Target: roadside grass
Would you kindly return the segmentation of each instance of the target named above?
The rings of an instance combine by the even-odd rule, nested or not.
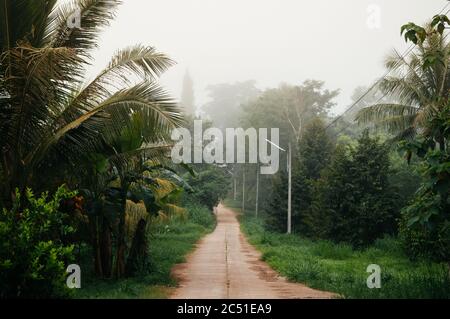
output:
[[[120,280],[102,280],[94,279],[92,265],[89,261],[91,254],[86,250],[83,255],[84,259],[82,266],[82,288],[75,291],[74,298],[85,299],[163,299],[168,297],[176,286],[177,282],[171,275],[171,270],[174,265],[184,262],[186,257],[193,249],[198,241],[205,235],[213,230],[215,226],[215,218],[209,210],[201,206],[189,205],[187,219],[172,219],[166,222],[152,222],[149,233],[149,261],[147,266],[140,275],[131,278]]]
[[[302,238],[298,235],[292,235],[278,234],[265,231],[263,218],[257,219],[249,214],[240,215],[241,228],[251,243],[261,251],[263,260],[279,273],[294,282],[303,283],[312,288],[334,292],[344,298],[364,299],[369,298],[410,299],[431,299],[450,298],[450,280],[447,265],[424,261],[411,261],[405,256],[397,239],[389,238],[378,240],[374,245],[367,249],[359,251],[346,244],[336,244],[326,241],[314,241]],[[365,271],[370,264],[378,264],[381,268],[381,289],[368,289],[367,284],[367,279],[370,274]]]

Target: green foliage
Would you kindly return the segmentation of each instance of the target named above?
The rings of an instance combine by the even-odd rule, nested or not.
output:
[[[205,168],[194,176],[190,175],[185,175],[185,180],[192,188],[192,192],[186,195],[185,200],[202,204],[212,210],[227,194],[230,187],[229,177],[223,169],[212,165]]]
[[[450,157],[448,141],[450,136],[450,106],[448,105],[427,124],[431,133],[420,137],[411,142],[402,142],[402,149],[409,154],[415,154],[421,161],[421,172],[423,181],[421,186],[408,206],[402,211],[401,232],[404,244],[411,256],[416,257],[426,256],[434,259],[446,261],[450,261]]]
[[[419,188],[423,179],[419,171],[420,163],[419,161],[415,159],[409,163],[402,157],[398,151],[394,150],[390,154],[391,171],[389,175],[389,183],[392,188],[398,195],[398,207],[405,207],[414,196],[416,192]]]
[[[404,33],[405,41],[409,41],[413,42],[415,44],[421,43],[425,41],[426,37],[426,30],[422,27],[410,22],[411,23],[406,24],[401,27],[401,32],[402,36]]]
[[[334,292],[344,298],[409,298],[413,299],[422,298],[439,298],[446,299],[450,297],[450,280],[447,267],[443,264],[424,262],[411,262],[403,252],[399,241],[389,237],[377,240],[372,247],[362,250],[353,250],[351,246],[343,244],[334,244],[327,241],[313,241],[294,235],[284,235],[265,231],[266,226],[261,218],[243,217],[241,221],[242,228],[251,241],[263,254],[263,259],[273,268],[284,276],[293,281],[302,283],[314,288]],[[374,263],[380,265],[382,273],[381,284],[381,289],[367,289],[366,281],[369,274],[366,272],[367,266]]]
[[[294,231],[299,232],[303,234],[312,236],[314,231],[311,227],[311,220],[314,219],[311,207],[314,190],[314,183],[320,176],[321,172],[327,165],[332,153],[334,146],[326,131],[325,125],[321,119],[317,118],[311,121],[306,127],[297,147],[297,156],[294,156],[293,161],[292,190],[292,223]],[[270,226],[272,230],[283,232],[286,230],[287,217],[287,188],[288,180],[287,173],[283,171],[280,175],[273,178],[273,190],[268,214],[271,221]]]
[[[430,31],[427,32],[426,28],[417,25],[414,23],[410,22],[401,27],[401,34],[404,35],[406,42],[410,41],[417,45],[418,44],[422,44],[430,34]],[[434,16],[429,27],[433,28],[431,32],[436,32],[442,35],[447,27],[450,25],[450,21],[448,17],[444,14],[440,14]]]
[[[450,169],[450,157],[446,152],[439,150],[430,150],[425,157],[423,172],[425,181],[417,192],[414,198],[411,202],[402,212],[401,233],[404,244],[409,253],[414,257],[422,257],[424,256],[439,260],[450,261]]]
[[[177,284],[172,275],[172,268],[177,264],[184,262],[187,254],[195,248],[195,244],[206,234],[214,229],[215,219],[211,211],[205,207],[197,204],[190,204],[186,207],[188,219],[172,218],[166,221],[160,221],[153,219],[148,230],[149,243],[148,254],[149,263],[146,269],[133,277],[116,281],[101,281],[94,278],[91,263],[88,259],[82,269],[87,269],[84,273],[85,282],[82,289],[75,291],[75,298],[104,298],[108,299],[139,298],[167,298],[171,291]],[[91,252],[87,250],[83,255],[90,256]]]
[[[402,33],[406,31],[406,36],[417,44],[411,54],[405,57],[396,52],[387,58],[385,64],[388,71],[394,75],[382,79],[380,86],[381,90],[387,97],[388,101],[375,104],[362,109],[358,114],[357,119],[360,124],[373,124],[377,128],[386,130],[390,133],[395,135],[397,140],[413,140],[418,136],[431,136],[436,125],[431,125],[433,121],[447,105],[447,101],[450,90],[450,81],[447,81],[450,71],[448,67],[450,56],[449,43],[446,35],[435,30],[430,25],[424,28],[411,23],[402,27]],[[446,19],[442,16],[433,22],[442,31],[442,26]]]
[[[396,196],[392,191],[388,181],[389,165],[388,149],[375,138],[371,138],[366,131],[358,141],[358,146],[354,148],[342,146],[338,147],[330,166],[325,170],[322,178],[317,184],[317,197],[313,207],[316,214],[315,223],[320,223],[315,227],[321,229],[319,233],[326,234],[326,237],[338,242],[348,242],[358,247],[369,245],[385,234],[395,233],[397,213]]]
[[[78,185],[83,176],[89,178],[89,173],[83,164],[90,163],[92,153],[114,158],[116,165],[131,155],[142,152],[142,148],[162,144],[170,131],[183,122],[176,104],[160,86],[157,79],[174,62],[165,55],[158,52],[152,47],[137,45],[116,52],[107,66],[89,82],[83,76],[92,61],[91,51],[96,48],[99,34],[112,20],[121,1],[115,0],[74,0],[58,6],[56,1],[40,1],[3,1],[0,10],[1,23],[0,28],[0,68],[1,90],[8,97],[0,99],[0,117],[5,120],[0,121],[0,148],[6,152],[0,168],[0,200],[10,209],[16,186],[22,193],[27,185],[38,191],[53,190],[63,183]],[[83,28],[67,28],[67,21],[76,9],[80,9]],[[117,154],[127,147],[127,154]]]
[[[270,220],[268,227],[270,230],[282,233],[287,231],[287,218],[288,180],[288,175],[284,170],[272,178],[272,187],[273,191],[270,197],[270,202],[268,210],[267,208],[268,220]],[[304,202],[302,200],[306,194],[305,190],[307,189],[306,180],[303,174],[303,171],[296,169],[293,174],[292,181],[292,190],[293,194],[292,205],[292,222],[293,230],[296,231],[300,223],[300,218],[299,211],[301,206]]]
[[[66,283],[66,268],[73,259],[73,246],[67,243],[67,237],[75,231],[70,225],[69,216],[59,210],[61,201],[73,198],[75,193],[67,191],[65,187],[61,187],[51,198],[46,192],[40,197],[35,197],[31,190],[27,189],[24,199],[17,190],[14,204],[11,210],[3,209],[0,218],[0,298],[54,298],[67,296]]]
[[[400,100],[400,104],[380,104],[363,109],[358,116],[360,122],[372,122],[389,130],[398,133],[397,138],[400,142],[400,150],[405,151],[408,164],[416,154],[421,168],[421,185],[414,197],[402,211],[400,233],[404,245],[411,257],[424,257],[447,261],[450,261],[450,156],[448,151],[450,134],[450,119],[448,68],[450,50],[444,32],[450,24],[449,18],[445,15],[436,15],[429,26],[422,27],[410,22],[401,28],[401,33],[405,35],[405,39],[416,44],[415,53],[408,58],[397,55],[388,59],[386,64],[387,68],[401,75],[385,79],[381,86],[385,93]]]
[[[266,90],[256,99],[242,105],[243,114],[241,118],[242,127],[267,128],[280,128],[280,139],[279,143],[285,150],[290,142],[295,150],[307,126],[317,118],[325,119],[328,115],[329,110],[335,105],[334,99],[339,94],[338,90],[327,90],[324,81],[308,80],[299,85],[281,85],[277,88]],[[283,194],[283,187],[279,180],[272,181],[266,176],[260,176],[259,194],[274,194],[270,196],[260,196],[259,211],[266,211],[283,219],[287,198]],[[246,197],[250,202],[246,204],[246,207],[254,206],[256,189],[256,174],[246,174],[247,193]],[[278,223],[278,217],[274,217],[275,228],[285,231],[285,221]],[[242,185],[243,174],[241,172],[234,174],[238,185]],[[280,157],[280,163],[286,163],[286,152],[281,152]],[[306,192],[300,192],[304,187],[299,182],[297,196],[301,196]],[[293,150],[293,164],[297,165],[297,152]],[[297,168],[293,170],[293,174],[301,174]],[[296,210],[294,214],[300,215],[300,210]],[[284,170],[284,165],[280,164],[280,169]],[[300,227],[299,221],[294,227]],[[282,205],[275,205],[274,201]],[[285,178],[281,176],[276,178]]]
[[[307,124],[300,140],[298,150],[298,157],[304,168],[305,172],[306,178],[314,180],[319,178],[322,170],[325,168],[332,154],[334,147],[329,135],[328,136],[324,122],[320,118],[316,118]]]
[[[188,213],[188,218],[191,222],[202,226],[208,229],[212,229],[214,227],[215,223],[215,218],[211,211],[207,207],[202,205],[198,203],[189,203],[186,207],[186,209]]]

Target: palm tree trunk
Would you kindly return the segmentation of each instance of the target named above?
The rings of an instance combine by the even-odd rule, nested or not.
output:
[[[100,241],[100,255],[102,268],[103,278],[110,278],[112,274],[112,246],[111,231],[108,222],[103,217],[101,234]]]
[[[141,261],[145,261],[147,254],[147,241],[145,233],[147,222],[143,219],[141,219],[138,224],[133,240],[129,255],[127,260],[126,269],[126,276],[132,276],[138,269],[138,263]]]
[[[120,217],[118,233],[117,242],[117,248],[115,269],[114,270],[116,279],[119,279],[125,275],[126,266],[125,259],[126,248],[125,235],[125,222],[126,200],[127,192],[129,183],[125,181],[122,187],[122,192],[121,201],[122,199],[121,208],[122,206]]]
[[[91,238],[93,253],[94,263],[94,267],[95,273],[97,277],[102,278],[103,276],[103,271],[102,267],[101,254],[99,240],[100,236],[99,235],[99,228],[98,217],[95,217],[94,216],[95,220],[91,220],[89,221],[90,227]]]

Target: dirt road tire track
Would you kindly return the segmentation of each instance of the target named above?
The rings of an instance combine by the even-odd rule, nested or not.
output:
[[[281,277],[264,262],[260,260],[261,255],[247,240],[240,230],[240,226],[235,214],[232,210],[220,205],[217,210],[217,228],[198,243],[197,248],[187,259],[186,263],[175,266],[172,273],[179,281],[179,286],[172,295],[171,299],[270,299],[331,298],[336,297],[332,293],[315,290],[301,284],[291,283]]]

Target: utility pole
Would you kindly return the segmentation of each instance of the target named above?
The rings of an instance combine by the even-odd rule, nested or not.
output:
[[[245,214],[245,187],[246,179],[245,170],[244,168],[243,175],[243,190],[242,188],[243,193],[242,200],[242,213]]]
[[[257,167],[257,171],[256,188],[256,206],[255,213],[257,219],[258,217],[259,195],[259,164]]]
[[[292,160],[291,143],[289,143],[288,154],[288,206],[287,227],[287,234],[291,234],[292,228],[291,220],[292,218],[292,207],[291,203],[292,197]]]

